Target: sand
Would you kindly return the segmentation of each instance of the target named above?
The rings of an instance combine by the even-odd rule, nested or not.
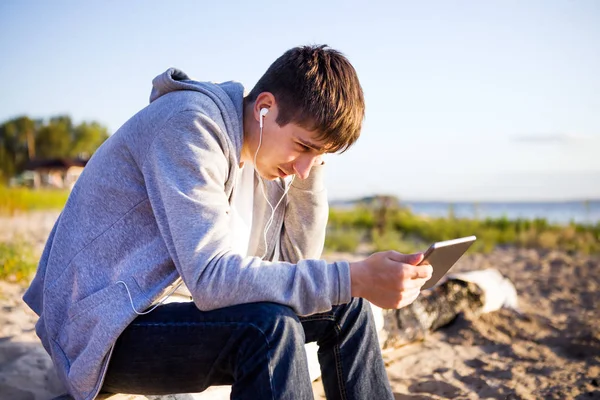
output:
[[[487,266],[495,267],[515,284],[519,297],[520,314],[510,309],[482,315],[476,318],[460,317],[451,325],[434,333],[423,342],[395,350],[387,355],[389,376],[398,399],[431,398],[491,398],[495,399],[514,398],[528,399],[551,398],[561,399],[580,398],[600,398],[600,275],[598,258],[552,252],[510,249],[499,249],[487,256],[472,256],[462,265],[462,269],[477,269]]]
[[[519,297],[519,311],[505,309],[478,316],[459,316],[452,324],[430,334],[424,341],[384,351],[388,374],[396,399],[600,399],[600,257],[554,251],[508,248],[498,248],[489,254],[467,256],[454,268],[454,272],[494,267],[514,283]],[[36,317],[21,301],[24,286],[0,281],[0,399],[49,399],[64,392],[53,371],[50,360],[35,335],[34,326]],[[40,212],[9,218],[0,218],[0,240],[9,241],[18,236],[33,243],[38,252],[59,213]],[[316,399],[324,399],[321,382],[317,380],[313,386]],[[145,397],[118,395],[110,399],[139,399]]]

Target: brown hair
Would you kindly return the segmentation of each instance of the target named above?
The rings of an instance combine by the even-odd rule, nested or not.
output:
[[[276,121],[280,126],[293,122],[307,130],[319,132],[316,139],[325,143],[327,152],[344,152],[357,140],[360,134],[365,107],[363,93],[355,70],[343,54],[325,45],[296,47],[288,50],[271,65],[249,94],[246,101],[254,101],[261,92],[269,92],[273,94],[280,110]]]

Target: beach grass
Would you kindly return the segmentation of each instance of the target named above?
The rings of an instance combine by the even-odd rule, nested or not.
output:
[[[35,271],[37,267],[37,259],[30,244],[22,241],[16,242],[0,242],[0,280],[21,283],[28,282]]]
[[[335,233],[326,240],[325,249],[332,251],[342,251],[338,248],[357,248],[356,242],[358,237],[364,239],[372,252],[391,248],[404,253],[425,250],[432,242],[473,235],[479,238],[471,248],[469,252],[491,252],[496,246],[507,245],[528,248],[553,249],[573,252],[578,251],[587,254],[600,253],[600,223],[589,225],[571,223],[567,225],[552,224],[544,219],[524,219],[510,220],[506,218],[462,219],[453,217],[433,218],[415,215],[409,209],[401,207],[392,207],[385,210],[363,205],[359,205],[350,209],[330,209],[328,228],[329,233]]]
[[[33,189],[17,187],[11,188],[4,186],[0,186],[0,215],[13,215],[20,212],[25,212],[39,210],[63,209],[70,192],[67,190],[43,189]]]

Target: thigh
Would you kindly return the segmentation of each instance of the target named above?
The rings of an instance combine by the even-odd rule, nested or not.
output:
[[[265,315],[273,314],[273,306],[268,303],[261,303],[241,305],[205,312],[199,310],[193,302],[187,303],[172,303],[160,306],[150,313],[138,317],[126,328],[115,344],[102,391],[117,393],[150,394],[189,393],[200,392],[212,385],[233,384],[238,357],[240,350],[252,345],[249,341],[264,336],[260,324],[267,319]]]

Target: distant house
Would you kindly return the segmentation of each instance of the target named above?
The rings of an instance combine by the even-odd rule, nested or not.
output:
[[[33,172],[32,186],[35,188],[48,188],[71,189],[81,174],[88,160],[80,159],[71,159],[62,158],[58,159],[35,159],[28,162],[24,170]]]

